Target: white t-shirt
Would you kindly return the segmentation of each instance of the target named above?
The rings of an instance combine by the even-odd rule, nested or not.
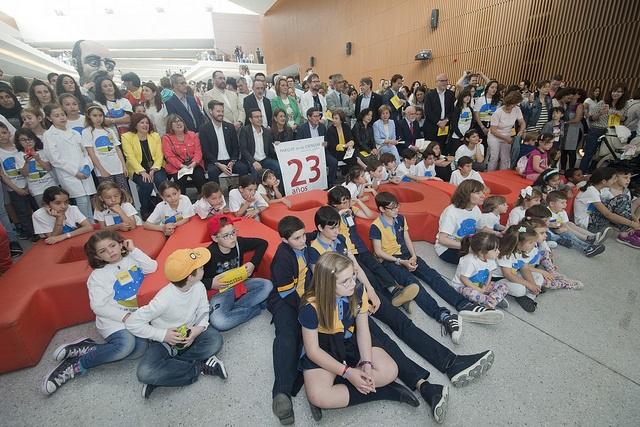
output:
[[[347,182],[349,183],[343,183],[343,186],[349,190],[351,197],[351,199],[355,199],[362,194],[364,188],[364,184],[360,185],[358,185],[352,182]]]
[[[89,127],[82,130],[82,143],[84,147],[89,147],[93,148],[98,159],[102,166],[112,175],[124,173],[123,166],[118,156],[116,147],[121,144],[115,133],[110,129],[94,129]],[[98,168],[94,168],[95,172],[97,176],[101,176]]]
[[[121,216],[115,212],[110,209],[99,211],[98,210],[94,211],[94,220],[97,222],[105,222],[105,226],[110,226],[120,224],[123,222]],[[137,215],[137,211],[133,205],[125,202],[121,204],[121,208],[127,216],[133,216],[135,219],[137,225],[142,224],[140,217]]]
[[[229,210],[232,212],[237,212],[245,201],[242,195],[238,189],[234,189],[229,192]],[[248,208],[259,209],[263,207],[268,207],[268,204],[260,194],[256,192],[255,197],[255,201]]]
[[[475,234],[477,230],[477,223],[481,216],[481,210],[475,205],[472,210],[461,209],[450,204],[442,213],[439,220],[439,228],[438,232],[447,234],[452,239],[460,241],[466,236]],[[439,243],[438,239],[436,239],[435,248],[437,254],[440,255],[449,248]]]
[[[126,113],[132,113],[133,109],[131,104],[128,99],[124,98],[119,98],[118,100],[112,101],[107,100],[106,106],[102,105],[103,110],[105,117],[114,118],[116,119],[124,117]],[[121,124],[117,126],[113,125],[112,124],[111,128],[117,135],[118,132],[123,133],[127,131],[129,126],[128,124]]]
[[[193,204],[193,208],[195,212],[201,219],[205,219],[209,217],[217,214],[221,214],[226,206],[226,202],[223,195],[222,197],[222,205],[219,210],[215,210],[205,198],[203,197],[199,199]]]
[[[484,184],[484,182],[480,174],[476,170],[471,170],[470,174],[466,177],[463,177],[459,169],[457,169],[452,172],[451,177],[449,182],[454,185],[457,186],[462,182],[469,179],[473,179],[478,181]]]
[[[463,136],[471,127],[472,123],[472,113],[471,108],[465,106],[462,110],[459,116],[458,125],[458,129]],[[456,137],[457,139],[457,134]]]
[[[59,185],[52,170],[48,171],[43,168],[35,159],[31,159],[28,166],[29,174],[26,179],[29,190],[32,195],[42,195],[47,187]],[[25,162],[24,156],[16,156],[16,167],[21,170]],[[42,160],[47,162],[49,161],[44,150],[39,150],[37,152]]]
[[[522,257],[524,261],[525,262],[530,265],[535,266],[539,265],[540,264],[541,256],[541,249],[539,246],[535,246],[529,253],[523,255]]]
[[[164,201],[156,205],[155,209],[147,219],[147,222],[154,224],[161,225],[169,223],[174,223],[195,215],[193,207],[189,199],[186,195],[181,195],[181,196],[176,210],[172,209],[168,203]]]
[[[554,212],[550,210],[552,215],[552,216],[549,220],[550,225],[551,224],[555,224],[560,225],[570,222],[568,215],[565,210],[555,213]]]
[[[455,159],[456,163],[461,157],[466,156],[470,157],[473,161],[477,162],[477,158],[476,154],[478,150],[483,157],[484,155],[484,146],[480,143],[472,150],[465,144],[461,145],[455,152]]]
[[[479,219],[477,228],[480,230],[484,228],[488,228],[492,230],[497,231],[496,226],[500,225],[500,216],[492,212],[482,213],[480,219]]]
[[[424,161],[422,161],[415,165],[415,175],[419,176],[430,177],[436,177],[435,164],[433,164],[429,166],[425,166]]]
[[[412,165],[408,167],[403,163],[405,162],[401,162],[397,167],[395,173],[396,171],[396,176],[401,177],[403,182],[412,182],[410,181],[412,180],[407,177],[407,175],[417,176],[416,169],[416,165]]]
[[[27,180],[22,174],[20,168],[20,159],[22,159],[22,165],[24,165],[24,153],[20,152],[15,147],[12,149],[6,149],[0,148],[0,158],[2,169],[7,176],[18,188],[27,188]],[[7,186],[8,191],[11,191]]]
[[[54,230],[56,219],[48,213],[46,209],[43,207],[34,212],[32,216],[33,226],[35,234],[41,235],[50,233]],[[65,216],[62,233],[65,234],[73,231],[79,228],[80,224],[87,219],[80,211],[77,206],[69,205],[65,212]]]
[[[461,289],[465,286],[459,276],[463,276],[470,280],[475,285],[481,287],[485,286],[491,273],[495,269],[496,265],[494,260],[483,261],[473,253],[470,253],[460,258],[455,274],[452,281],[452,286],[457,289]]]
[[[511,211],[509,215],[507,223],[507,227],[519,224],[525,217],[525,213],[526,209],[522,206],[515,206]]]
[[[600,202],[602,201],[600,192],[593,186],[589,186],[585,191],[580,191],[577,195],[574,202],[574,218],[576,225],[588,230],[590,212],[591,213],[596,209],[593,205],[593,203]]]
[[[72,120],[68,119],[67,124],[67,129],[76,131],[79,135],[82,135],[82,133],[85,128],[85,116],[81,114],[80,114],[78,119]]]
[[[506,268],[510,268],[513,270],[514,274],[518,274],[523,267],[524,267],[526,263],[522,254],[518,251],[517,251],[507,257],[499,257],[497,260],[497,267],[494,271],[494,276],[499,277],[505,277],[502,271],[502,267]]]
[[[511,112],[507,113],[504,109],[504,107],[499,108],[491,117],[490,125],[497,127],[497,132],[505,136],[510,136],[512,129],[518,120],[524,119],[522,113],[519,107],[516,106],[512,108]],[[493,133],[489,132],[487,139],[488,142],[501,142]]]
[[[479,97],[475,98],[474,107],[474,111],[478,113],[480,121],[485,122],[490,122],[492,116],[497,110],[498,106],[491,104],[492,99],[484,96]]]

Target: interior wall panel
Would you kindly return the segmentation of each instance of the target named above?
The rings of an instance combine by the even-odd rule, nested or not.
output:
[[[278,0],[261,20],[265,59],[270,73],[296,63],[303,72],[309,65],[309,57],[316,57],[315,69],[324,81],[330,74],[341,72],[351,83],[366,75],[372,77],[376,86],[381,78],[388,78],[395,73],[403,74],[408,85],[416,79],[433,86],[436,74],[446,72],[453,83],[465,69],[479,70],[508,85],[526,77],[534,82],[561,73],[568,84],[589,88],[596,85],[608,87],[621,80],[635,88],[640,82],[640,1],[620,0],[583,1],[569,0],[398,0],[391,2],[380,0],[326,0],[322,2],[303,0]],[[414,61],[415,54],[422,49],[432,49],[434,59],[427,61]],[[431,9],[440,8],[438,29],[430,28]],[[353,42],[352,54],[347,56],[344,47],[348,41]]]

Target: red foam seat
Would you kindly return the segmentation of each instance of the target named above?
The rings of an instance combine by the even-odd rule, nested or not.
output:
[[[327,204],[327,192],[323,190],[313,190],[306,192],[286,197],[291,201],[292,206],[289,208],[282,203],[272,204],[260,214],[260,219],[263,224],[277,232],[277,226],[279,222],[283,217],[291,215],[299,218],[304,222],[306,231],[309,232],[315,231],[314,218],[315,213],[318,208]]]
[[[0,372],[5,372],[37,364],[50,340],[57,330],[92,320],[94,316],[89,304],[86,282],[91,270],[84,255],[83,246],[92,234],[88,233],[50,246],[40,241],[0,278],[0,299],[2,306],[0,313],[0,342],[4,343],[0,352]],[[155,257],[160,251],[166,240],[161,233],[153,232],[139,228],[122,234],[127,238],[133,239],[136,245],[151,257]]]

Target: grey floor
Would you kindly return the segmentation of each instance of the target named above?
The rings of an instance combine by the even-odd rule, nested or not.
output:
[[[448,338],[441,338],[439,326],[419,311],[412,315],[414,322],[461,355],[491,349],[497,354],[494,366],[480,382],[461,389],[451,388],[450,406],[446,424],[451,426],[486,425],[520,425],[640,426],[640,320],[638,314],[640,282],[640,252],[609,239],[605,254],[588,260],[577,252],[561,248],[555,250],[562,272],[585,282],[583,291],[550,291],[540,297],[538,311],[529,315],[514,303],[506,312],[504,322],[496,326],[464,324],[462,344],[454,346]],[[131,425],[186,425],[245,426],[280,425],[271,412],[271,386],[273,380],[271,354],[273,331],[268,313],[264,312],[260,317],[224,335],[225,343],[219,356],[225,361],[230,377],[224,382],[217,378],[203,377],[194,385],[178,389],[158,389],[147,402],[140,397],[140,386],[135,377],[135,361],[126,361],[95,369],[86,376],[68,383],[54,395],[45,398],[37,389],[40,378],[56,365],[50,358],[51,351],[63,342],[82,336],[98,337],[93,324],[85,324],[61,331],[54,337],[39,366],[0,376],[0,426],[81,425],[112,426]],[[397,425],[412,426],[433,424],[426,403],[414,408],[384,401],[342,410],[325,411],[321,425]],[[418,253],[450,279],[454,269],[440,262],[430,245],[417,242]],[[314,425],[303,393],[294,399],[297,425]],[[431,381],[447,384],[446,375],[433,371]],[[407,353],[431,370],[430,366],[408,349]]]

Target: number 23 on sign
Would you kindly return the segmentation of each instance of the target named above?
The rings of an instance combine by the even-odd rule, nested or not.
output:
[[[291,159],[286,163],[295,168],[294,175],[291,181],[291,186],[294,194],[306,191],[306,184],[310,184],[319,180],[321,176],[321,172],[319,167],[320,161],[319,157],[315,155],[311,155],[304,158],[305,163],[299,159]],[[303,175],[308,178],[303,180]],[[307,173],[305,166],[309,168]],[[304,188],[297,188],[302,187]]]

